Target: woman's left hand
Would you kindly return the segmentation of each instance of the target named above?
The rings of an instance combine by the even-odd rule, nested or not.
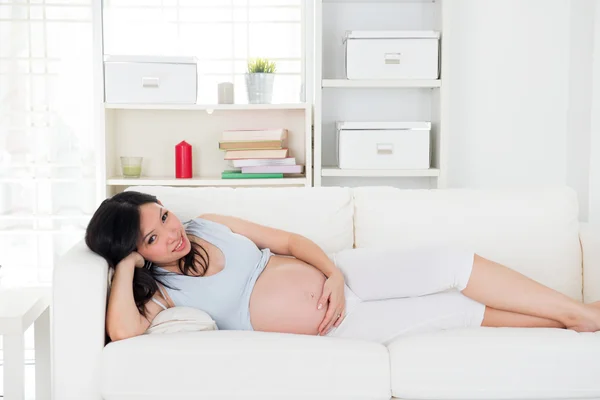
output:
[[[344,278],[341,272],[337,272],[329,277],[325,282],[322,295],[318,303],[318,309],[322,309],[329,301],[329,306],[325,316],[319,327],[319,335],[324,335],[328,333],[332,326],[337,327],[341,324],[345,316]]]

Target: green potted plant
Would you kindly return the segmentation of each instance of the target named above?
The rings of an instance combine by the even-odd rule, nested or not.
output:
[[[270,104],[272,100],[272,96],[276,67],[276,63],[265,58],[256,58],[248,60],[248,71],[245,76],[248,96],[248,100],[250,104]]]

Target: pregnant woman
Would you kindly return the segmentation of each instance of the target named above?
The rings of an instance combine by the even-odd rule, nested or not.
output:
[[[113,342],[143,334],[159,312],[170,307],[181,306],[195,307],[208,313],[222,330],[248,330],[330,336],[370,340],[385,343],[402,334],[442,329],[483,326],[502,327],[556,327],[591,332],[600,330],[600,303],[583,304],[538,283],[504,266],[462,249],[437,248],[402,252],[391,250],[352,249],[337,253],[333,263],[319,246],[305,237],[229,216],[206,214],[183,223],[152,195],[131,191],[120,193],[102,202],[87,227],[86,242],[89,248],[104,258],[114,271],[106,318],[107,332]]]

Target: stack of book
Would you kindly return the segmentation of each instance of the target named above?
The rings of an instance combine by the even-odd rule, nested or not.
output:
[[[225,152],[224,160],[228,160],[231,168],[222,172],[222,179],[249,179],[282,178],[290,174],[301,174],[304,169],[304,165],[297,165],[295,158],[291,156],[288,147],[288,129],[264,129],[262,130],[231,130],[222,132],[219,148]]]

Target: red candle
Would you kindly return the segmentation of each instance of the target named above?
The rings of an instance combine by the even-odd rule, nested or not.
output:
[[[175,147],[176,173],[176,178],[192,178],[192,146],[186,142],[183,141],[178,144]]]

